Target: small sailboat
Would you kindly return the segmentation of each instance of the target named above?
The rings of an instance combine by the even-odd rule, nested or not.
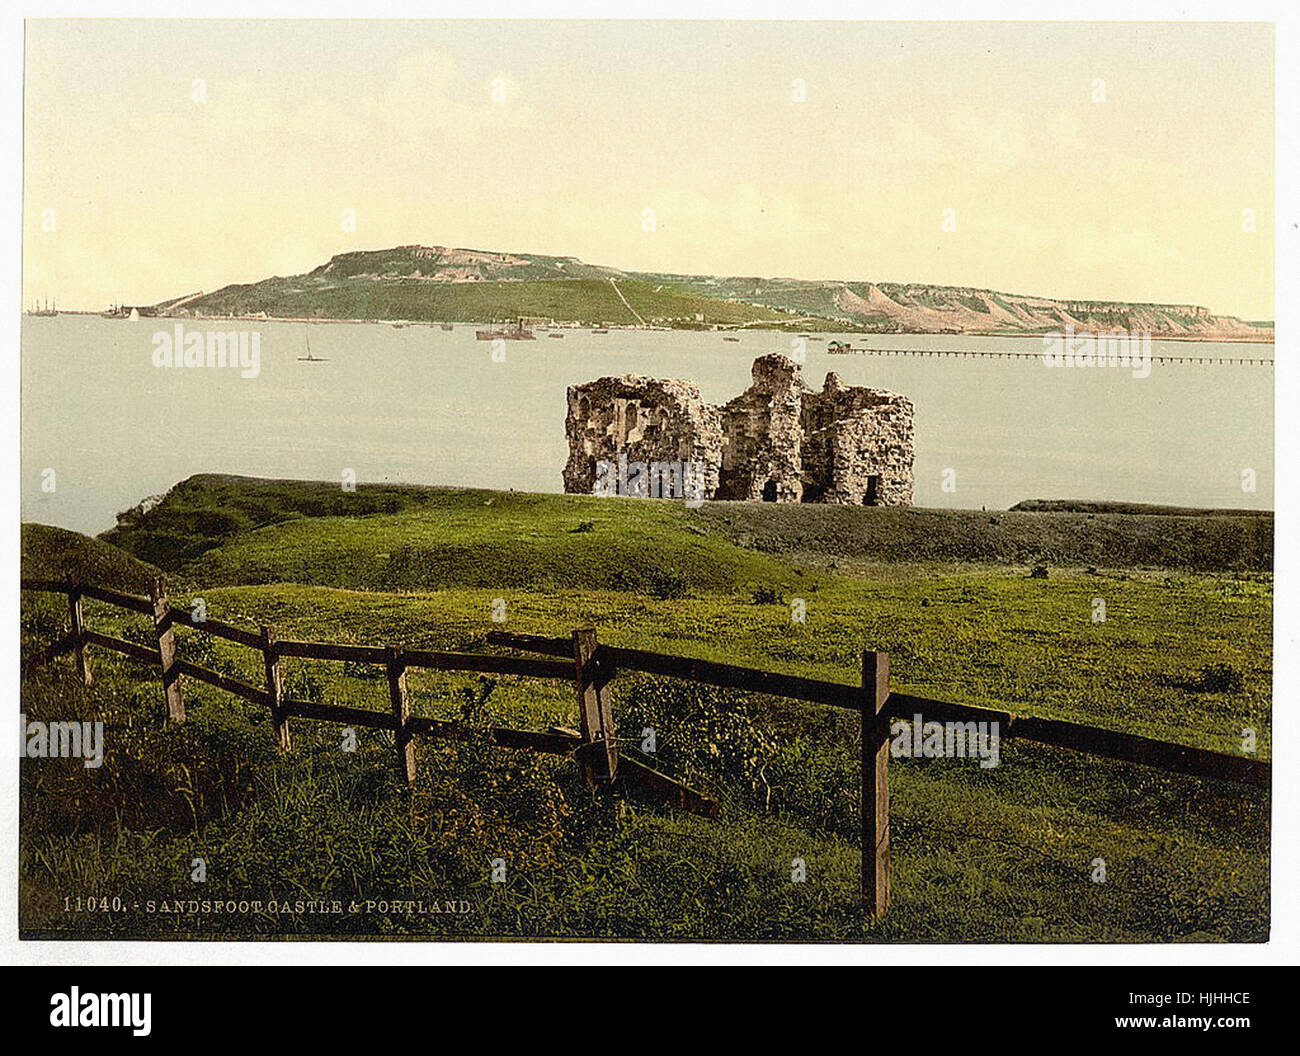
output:
[[[310,347],[309,330],[305,329],[304,332],[306,348],[306,355],[298,357],[298,361],[303,362],[323,362],[328,361],[326,357],[317,357],[312,354]]]

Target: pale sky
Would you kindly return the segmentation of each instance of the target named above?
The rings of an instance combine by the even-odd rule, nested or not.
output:
[[[140,303],[311,269],[341,251],[415,243],[566,255],[626,269],[965,285],[1057,297],[1191,303],[1254,320],[1273,318],[1273,29],[1262,25],[663,22],[128,22],[29,21],[26,50],[24,251],[25,299],[56,297],[61,307],[103,308],[111,302]],[[643,210],[654,209],[655,231],[643,231]],[[355,211],[355,232],[343,230],[344,209]],[[943,231],[944,210],[954,210],[955,230]],[[496,78],[505,84],[505,101],[492,100]]]

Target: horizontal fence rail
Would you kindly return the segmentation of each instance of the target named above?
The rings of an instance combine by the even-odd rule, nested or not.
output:
[[[977,722],[998,722],[1002,737],[1025,740],[1119,761],[1142,764],[1158,769],[1204,778],[1223,780],[1265,788],[1271,786],[1271,765],[1269,761],[1161,741],[1113,730],[1064,721],[1031,716],[891,692],[887,702],[890,718],[909,719],[918,713],[936,721]]]
[[[638,760],[623,758],[619,767],[610,702],[604,688],[608,681],[600,664],[580,660],[579,635],[594,637],[595,631],[576,632],[554,655],[565,660],[296,640],[282,637],[270,626],[256,632],[167,603],[160,581],[153,584],[148,597],[75,581],[22,578],[21,590],[66,594],[72,626],[69,632],[25,660],[24,669],[33,669],[76,651],[86,685],[93,681],[86,646],[94,645],[162,669],[168,719],[184,721],[184,703],[179,679],[184,676],[271,709],[278,745],[287,750],[291,747],[289,719],[303,719],[392,732],[396,739],[400,774],[407,784],[415,782],[415,759],[409,743],[414,736],[463,741],[481,735],[497,746],[576,758],[591,784],[604,792],[614,789],[616,774],[624,784],[644,790],[679,809],[716,818],[721,810],[715,801]],[[583,732],[557,731],[541,732],[498,727],[473,732],[457,722],[410,715],[405,679],[407,669],[506,675],[559,680],[574,684],[583,718]],[[372,664],[386,668],[392,710],[386,711],[286,699],[278,665],[285,658]],[[177,625],[260,651],[265,669],[265,686],[259,686],[179,657],[174,631]],[[86,628],[80,603],[86,597],[152,618],[156,643],[151,647]]]
[[[569,638],[491,631],[487,643],[552,659],[304,641],[282,638],[269,626],[254,632],[168,604],[159,580],[145,597],[78,582],[22,578],[21,589],[67,595],[71,629],[23,662],[27,671],[74,652],[85,684],[93,682],[86,645],[105,648],[161,668],[168,719],[184,721],[181,675],[271,709],[279,746],[290,749],[290,717],[393,732],[401,777],[409,786],[416,779],[412,737],[465,741],[481,734],[498,747],[571,757],[579,761],[589,784],[604,794],[632,785],[683,811],[716,818],[722,809],[716,801],[618,750],[608,684],[624,670],[857,711],[862,721],[862,899],[869,913],[880,919],[889,909],[891,882],[888,773],[890,722],[922,715],[925,721],[996,724],[1000,735],[1182,774],[1269,789],[1272,763],[1077,723],[910,695],[890,690],[887,653],[864,651],[861,685],[851,685],[599,643],[594,630],[576,630]],[[457,722],[411,715],[404,676],[408,669],[511,675],[570,681],[577,695],[580,730],[529,731],[500,727],[476,732]],[[389,678],[390,712],[285,699],[278,664],[284,657],[383,665]],[[176,624],[262,652],[267,683],[260,687],[178,657],[173,630]],[[154,649],[86,628],[81,603],[86,596],[152,618],[156,640]]]
[[[1018,715],[1013,712],[890,692],[885,709],[890,719],[910,719],[919,712],[932,721],[997,722],[1003,738],[1017,738],[1120,761],[1139,763],[1170,771],[1269,788],[1272,768],[1268,761],[1213,751],[1071,722]],[[632,649],[601,646],[611,666],[628,670],[674,677],[720,687],[738,689],[858,710],[862,691],[859,687]],[[555,655],[566,644],[564,639],[493,631],[487,635],[488,643]]]

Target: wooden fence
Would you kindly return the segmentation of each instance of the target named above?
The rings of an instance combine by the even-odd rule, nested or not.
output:
[[[923,715],[927,721],[997,723],[1000,738],[1016,738],[1178,773],[1266,788],[1271,786],[1271,763],[1091,726],[891,692],[887,652],[863,651],[860,685],[836,683],[599,643],[595,629],[576,629],[568,639],[490,631],[487,642],[535,656],[503,656],[299,641],[283,638],[265,624],[256,633],[170,605],[158,580],[146,598],[76,581],[22,579],[21,589],[65,594],[69,613],[69,632],[23,662],[27,670],[72,652],[84,684],[93,682],[88,646],[96,645],[161,668],[167,719],[184,721],[183,675],[269,707],[279,748],[291,750],[291,717],[393,731],[400,778],[409,785],[417,779],[412,737],[465,739],[470,733],[460,724],[410,714],[405,674],[411,668],[558,679],[573,683],[579,708],[579,731],[556,728],[541,732],[495,727],[487,733],[498,746],[575,757],[591,785],[606,793],[637,786],[679,809],[716,818],[718,803],[618,750],[608,685],[620,671],[637,672],[849,709],[861,715],[862,800],[861,805],[862,899],[869,914],[883,918],[890,903],[889,755],[891,721]],[[381,664],[387,673],[391,712],[289,700],[285,697],[279,665],[285,657]],[[174,630],[178,624],[257,650],[263,658],[264,685],[259,687],[179,658]],[[87,628],[81,602],[88,597],[150,617],[156,646],[152,649]]]

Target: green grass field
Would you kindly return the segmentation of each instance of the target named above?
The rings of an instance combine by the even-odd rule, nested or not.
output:
[[[94,687],[76,685],[69,660],[29,677],[22,700],[29,717],[99,717],[109,725],[106,765],[90,772],[71,759],[23,762],[20,922],[25,934],[519,936],[922,941],[1258,941],[1268,934],[1268,798],[1265,793],[1008,741],[994,770],[958,760],[895,760],[891,768],[895,903],[884,922],[865,922],[859,904],[857,719],[832,709],[627,675],[615,682],[615,712],[625,750],[637,750],[647,727],[656,730],[655,765],[722,800],[718,821],[681,815],[634,796],[616,824],[566,761],[469,743],[420,745],[418,791],[408,796],[394,784],[391,740],[359,730],[356,752],[343,751],[338,727],[295,720],[295,751],[277,755],[264,710],[188,680],[185,727],[164,725],[156,670],[98,651]],[[812,508],[712,504],[697,512],[663,503],[432,489],[359,488],[195,477],[150,511],[137,511],[111,536],[141,558],[172,537],[193,556],[166,566],[175,598],[203,598],[210,615],[249,627],[273,622],[289,637],[481,651],[491,629],[555,635],[594,625],[604,641],[855,683],[864,647],[890,651],[892,683],[907,692],[1074,720],[1223,751],[1240,751],[1242,729],[1254,728],[1269,755],[1272,577],[1231,552],[1222,531],[1157,546],[1146,527],[1115,513],[1105,532],[1129,538],[1120,552],[1166,563],[1054,563],[1048,579],[1030,578],[1028,565],[970,556],[967,526],[905,561],[860,539],[839,517],[777,529]],[[560,683],[422,672],[409,675],[415,712],[477,726],[490,722],[532,729],[577,724],[572,688]],[[286,660],[290,697],[383,710],[388,705],[382,672],[359,665]],[[362,908],[341,914],[176,912],[173,899],[336,899]],[[179,631],[184,657],[259,683],[260,659],[238,646]],[[23,652],[49,639],[66,614],[60,599],[27,595],[23,611]],[[376,898],[465,900],[470,912],[434,915],[365,909]],[[87,602],[92,627],[149,642],[143,618]],[[105,542],[84,541],[82,561],[136,575],[135,563]],[[45,528],[25,533],[24,566],[43,560]],[[1036,557],[1045,531],[999,525]],[[79,913],[63,899],[97,894],[124,901]],[[869,539],[886,532],[867,510],[850,510]],[[204,859],[206,881],[191,881],[194,859]],[[493,861],[506,863],[505,882],[491,882]],[[790,618],[796,598],[806,605],[806,623]]]

